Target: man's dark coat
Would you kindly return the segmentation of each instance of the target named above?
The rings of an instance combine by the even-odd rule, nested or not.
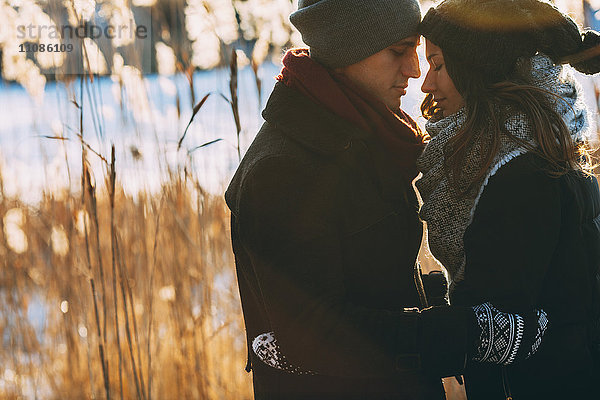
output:
[[[412,186],[393,165],[385,152],[374,138],[316,104],[295,90],[277,82],[263,115],[266,121],[241,163],[226,193],[226,201],[232,213],[232,238],[241,297],[249,344],[258,334],[273,331],[288,362],[303,369],[319,372],[319,376],[295,375],[266,366],[250,351],[256,399],[379,399],[441,399],[443,392],[438,373],[447,375],[459,371],[464,364],[468,341],[467,328],[469,315],[466,310],[449,308],[428,313],[409,312],[403,309],[422,306],[418,288],[422,288],[415,265],[423,228],[417,216],[418,203]]]

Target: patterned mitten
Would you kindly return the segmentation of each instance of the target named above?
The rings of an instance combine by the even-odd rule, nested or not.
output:
[[[480,331],[479,340],[475,356],[473,357],[474,361],[508,365],[519,359],[526,359],[533,355],[539,348],[548,325],[547,314],[542,310],[534,310],[533,314],[524,316],[502,312],[495,308],[491,303],[487,302],[473,307]]]
[[[276,339],[274,332],[266,332],[255,337],[252,343],[252,348],[254,352],[262,362],[271,367],[295,374],[302,375],[316,375],[314,371],[305,370],[290,364],[282,353]]]

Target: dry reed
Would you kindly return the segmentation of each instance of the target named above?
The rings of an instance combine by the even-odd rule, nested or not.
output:
[[[5,214],[8,209],[18,209],[24,215],[22,229],[28,241],[27,251],[16,253],[7,243],[5,229],[0,230],[0,250],[3,273],[0,301],[4,305],[0,325],[7,350],[0,357],[3,367],[4,385],[0,386],[0,398],[30,397],[31,393],[39,393],[42,398],[104,398],[113,397],[147,399],[191,398],[204,399],[242,399],[250,397],[249,378],[243,371],[245,353],[243,328],[228,235],[228,214],[222,199],[197,192],[192,184],[176,176],[157,194],[139,193],[137,200],[125,195],[116,182],[117,170],[111,168],[108,188],[97,194],[87,172],[84,181],[87,188],[85,206],[75,195],[46,193],[38,207],[27,206],[16,199],[1,198],[0,213]],[[112,269],[106,269],[104,278],[112,283],[112,290],[98,293],[95,286],[100,275],[101,263],[107,259],[112,260]],[[59,254],[49,239],[53,228],[64,230],[68,251]],[[43,327],[27,316],[33,312],[43,313]],[[225,289],[215,286],[215,280],[230,283]],[[78,231],[78,215],[85,228]],[[110,308],[115,312],[103,314],[102,310]],[[39,300],[32,304],[29,300],[33,297]],[[102,330],[105,324],[112,329]]]

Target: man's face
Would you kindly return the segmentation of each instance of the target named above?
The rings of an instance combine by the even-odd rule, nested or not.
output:
[[[356,63],[336,70],[344,75],[356,85],[381,101],[393,111],[400,108],[400,97],[405,94],[409,78],[417,78],[421,75],[416,50],[419,43],[419,36],[413,36],[404,39]]]

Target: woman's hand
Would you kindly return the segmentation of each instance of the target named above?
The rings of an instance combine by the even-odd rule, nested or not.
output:
[[[518,360],[526,359],[532,356],[538,349],[548,326],[547,314],[542,310],[534,310],[523,315],[506,313],[499,310],[487,302],[482,304],[472,307],[479,327],[479,339],[476,343],[476,351],[472,357],[474,361],[508,365]]]

